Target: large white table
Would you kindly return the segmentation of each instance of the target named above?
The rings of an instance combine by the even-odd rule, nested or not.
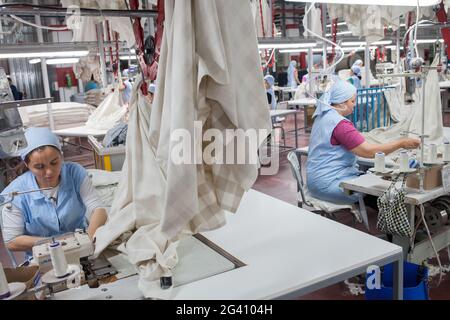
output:
[[[201,280],[174,288],[171,299],[206,299],[210,300],[227,299],[287,299],[294,298],[337,283],[356,275],[365,273],[368,267],[374,265],[382,266],[389,263],[394,263],[394,297],[401,299],[403,290],[403,260],[401,247],[385,241],[261,193],[251,189],[243,198],[237,213],[228,215],[228,222],[223,228],[202,234],[208,239],[244,263],[245,266]],[[137,287],[138,277],[134,276],[91,290],[86,286],[56,294],[55,299],[139,299],[143,297]]]
[[[388,188],[391,182],[385,180],[380,177],[373,174],[365,174],[354,179],[342,182],[340,186],[349,194],[356,192],[376,196],[381,196],[384,191]],[[427,239],[415,244],[413,249],[410,248],[410,239],[406,237],[394,236],[394,243],[403,247],[404,253],[404,258],[413,263],[421,263],[435,254],[432,248],[431,241]],[[447,195],[443,187],[439,187],[431,190],[426,190],[422,193],[417,189],[406,188],[405,202],[407,205],[411,226],[415,226],[415,220],[416,206],[435,199],[442,196]],[[450,246],[450,226],[445,226],[433,234],[433,241],[438,251]],[[397,185],[398,188],[402,187],[400,182]]]

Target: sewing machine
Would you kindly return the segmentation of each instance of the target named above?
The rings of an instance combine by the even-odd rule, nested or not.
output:
[[[66,258],[68,264],[80,265],[81,260],[90,256],[94,253],[94,247],[92,242],[88,235],[81,230],[76,230],[76,232],[63,235],[55,238],[55,240],[59,241],[63,248]],[[32,250],[33,252],[33,259],[35,263],[39,265],[40,271],[44,273],[52,269],[52,264],[48,245],[51,241],[51,239],[46,239],[34,246]]]

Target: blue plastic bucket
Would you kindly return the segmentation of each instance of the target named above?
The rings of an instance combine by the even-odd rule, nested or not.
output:
[[[429,300],[428,289],[428,268],[408,262],[404,262],[403,293],[403,300]],[[393,265],[390,264],[385,266],[381,276],[381,289],[368,289],[366,285],[365,295],[366,300],[393,300]],[[373,274],[367,274],[367,277],[371,276]]]

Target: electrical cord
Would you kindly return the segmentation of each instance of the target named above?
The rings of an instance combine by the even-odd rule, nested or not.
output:
[[[18,17],[14,15],[10,15],[10,17],[24,24],[41,29],[55,31],[67,31],[68,29],[68,27],[51,27],[39,25],[33,23]]]
[[[309,29],[307,25],[306,24],[305,29],[306,32],[311,34],[326,42],[332,44],[330,45],[337,47],[339,51],[340,49],[341,55],[337,62],[336,62],[332,65],[326,69],[325,73],[329,73],[333,71],[336,66],[342,61],[345,55],[344,51],[343,50],[338,44],[331,41],[327,39],[322,36],[315,33]],[[315,2],[312,2],[310,6],[306,12],[305,13],[305,19],[309,19],[308,18],[309,13],[315,4]]]

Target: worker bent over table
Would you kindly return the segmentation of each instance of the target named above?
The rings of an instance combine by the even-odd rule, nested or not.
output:
[[[11,204],[5,205],[2,212],[3,228],[3,237],[9,250],[14,251],[26,251],[30,257],[32,248],[36,242],[45,238],[55,236],[85,228],[92,239],[98,227],[102,226],[107,221],[107,213],[101,200],[94,189],[85,169],[77,163],[64,162],[58,138],[47,128],[29,128],[25,133],[27,147],[20,152],[28,171],[13,181],[2,193],[6,196],[11,193],[50,188],[49,190],[19,195],[14,198]]]
[[[338,81],[331,87],[329,92],[325,93],[318,105],[314,115],[315,119],[311,134],[307,167],[307,187],[313,197],[326,201],[342,204],[352,204],[358,201],[358,195],[347,196],[339,186],[342,181],[350,180],[360,175],[356,162],[356,156],[367,158],[373,158],[377,152],[391,153],[400,148],[415,149],[420,145],[420,140],[411,138],[402,138],[386,144],[369,144],[348,119],[344,118],[353,113],[356,99],[356,88],[348,82]]]

